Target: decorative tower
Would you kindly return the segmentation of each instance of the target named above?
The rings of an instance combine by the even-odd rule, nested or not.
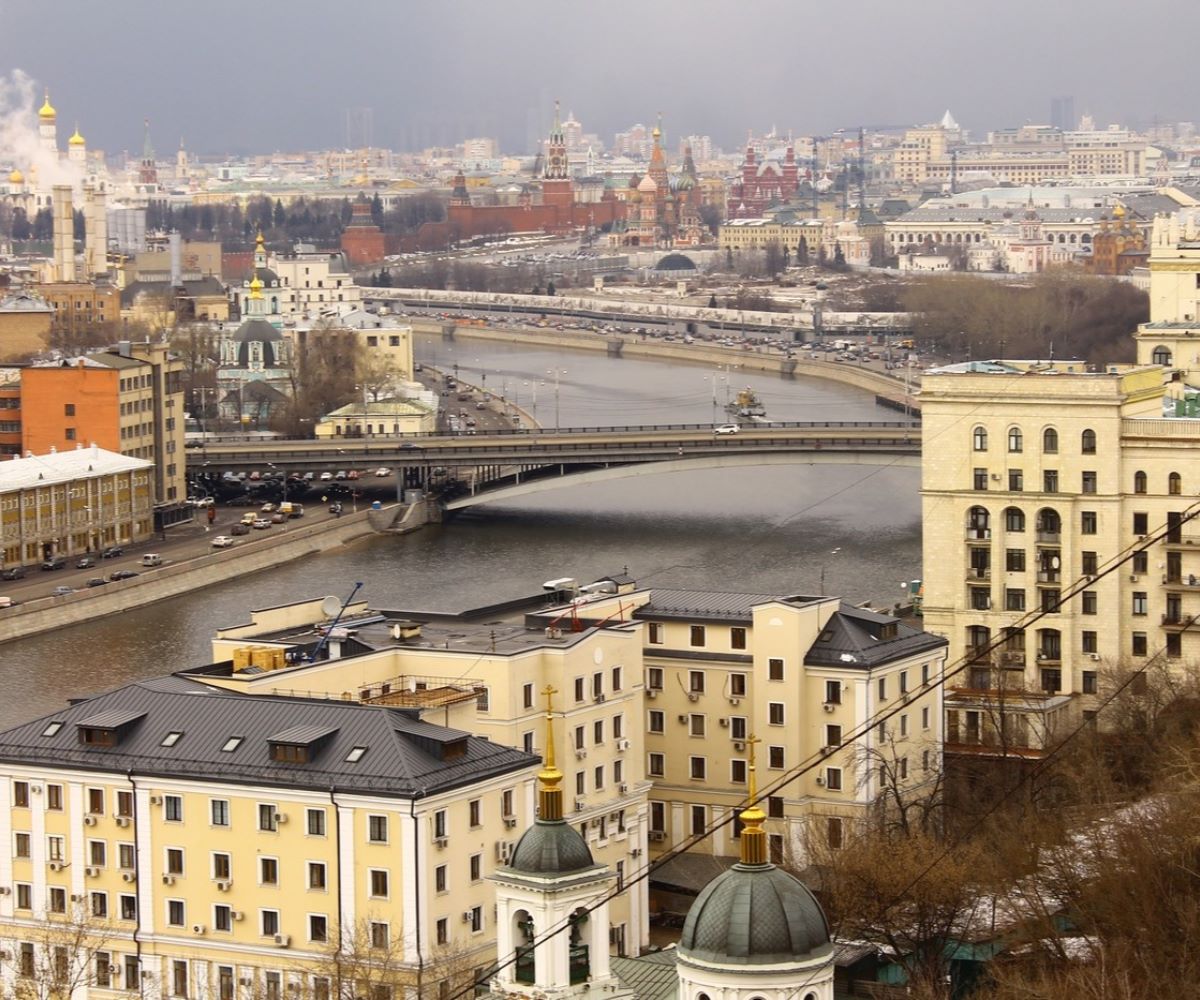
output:
[[[788,144],[781,170],[781,199],[785,202],[791,201],[795,196],[799,187],[799,170],[795,155],[794,145]]]
[[[68,140],[68,161],[80,167],[81,169],[86,167],[87,156],[86,147],[86,141],[79,131],[77,123],[74,132]]]
[[[502,965],[490,984],[490,997],[497,998],[537,997],[548,1000],[602,995],[607,998],[633,997],[611,973],[609,962],[609,919],[606,898],[616,879],[607,867],[596,863],[582,835],[563,819],[563,773],[555,764],[553,728],[553,687],[547,686],[542,692],[547,701],[544,766],[538,776],[538,817],[518,842],[508,865],[497,870],[491,878],[496,885],[496,929],[498,964]]]
[[[43,149],[57,157],[59,152],[57,147],[56,128],[56,110],[50,103],[47,90],[42,107],[38,110],[40,143]]]
[[[190,177],[189,159],[185,148],[183,136],[181,137],[179,147],[176,156],[176,181],[183,183],[189,182]]]
[[[569,172],[566,142],[560,118],[560,105],[556,100],[554,122],[548,140],[546,161],[542,181],[542,200],[544,205],[556,207],[560,212],[558,223],[565,224],[569,222],[568,216],[574,201],[573,187]]]
[[[828,924],[818,901],[801,881],[768,861],[767,837],[762,825],[767,817],[757,803],[755,746],[760,740],[752,735],[748,742],[750,752],[748,805],[739,816],[742,823],[740,861],[706,885],[690,908],[678,948],[678,999],[687,1000],[721,996],[722,1000],[796,1000],[833,1000],[834,955]]]
[[[264,235],[260,228],[257,233],[254,254],[254,268],[257,276],[257,271],[268,268],[268,261]]]
[[[144,122],[144,139],[143,150],[138,173],[138,183],[145,185],[157,186],[158,181],[155,154],[151,141],[148,117]]]

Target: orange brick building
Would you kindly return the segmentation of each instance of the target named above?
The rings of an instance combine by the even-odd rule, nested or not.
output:
[[[20,369],[0,369],[0,456],[17,455],[22,454],[22,423]]]
[[[341,247],[350,265],[368,265],[382,262],[385,256],[385,235],[372,219],[370,202],[360,196],[352,206],[352,216],[349,224],[343,231],[341,239]]]

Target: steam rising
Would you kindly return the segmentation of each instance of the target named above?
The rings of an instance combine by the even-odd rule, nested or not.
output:
[[[53,184],[69,184],[79,193],[84,179],[79,167],[40,145],[37,110],[41,96],[33,80],[20,69],[15,69],[7,76],[0,76],[0,162],[7,163],[6,172],[16,167],[25,174],[27,182],[32,180],[31,174],[36,170],[37,188],[47,191]]]

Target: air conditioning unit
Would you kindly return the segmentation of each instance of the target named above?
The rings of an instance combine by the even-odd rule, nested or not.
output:
[[[191,927],[193,935],[204,935],[206,931],[205,925],[201,924],[195,924]]]
[[[436,837],[433,842],[435,847],[442,849],[446,847],[448,843],[448,836],[442,836],[440,837]]]
[[[282,825],[288,823],[288,814],[277,812],[273,814],[273,819],[276,824]]]
[[[827,713],[832,713],[836,710],[836,705],[831,702],[825,702],[823,705],[823,710]]]
[[[740,752],[745,750],[746,745],[744,741],[735,741],[733,745],[735,751],[739,751]]]
[[[623,795],[628,793],[629,787],[627,783],[619,783],[618,788],[618,792]]]
[[[232,880],[227,879],[216,880],[216,887],[219,892],[229,892],[232,885]]]
[[[689,692],[688,697],[689,701],[694,703],[698,702],[700,695],[696,692]]]
[[[833,753],[837,748],[836,746],[830,745],[821,748],[820,752],[822,756],[827,756]]]
[[[603,694],[595,695],[593,700],[595,704],[602,704],[606,702],[606,696]]]
[[[11,888],[8,886],[0,886],[0,896],[7,895],[11,894]]]
[[[618,751],[627,751],[630,746],[630,740],[623,738],[616,741],[616,747]]]
[[[1094,652],[1089,654],[1091,660],[1096,661],[1100,661],[1101,657],[1099,653]]]
[[[91,878],[95,878],[99,876],[100,872],[99,868],[94,866],[85,867],[85,876]]]
[[[71,893],[70,897],[70,901],[78,903],[85,901],[85,896],[82,894]]]
[[[666,832],[661,830],[650,830],[648,834],[648,838],[650,841],[661,842],[666,840]]]
[[[1001,482],[1001,475],[992,473],[991,476],[991,480],[994,482]]]
[[[240,921],[244,920],[245,915],[243,911],[232,910],[230,914],[232,920],[241,922]]]
[[[658,694],[658,690],[653,688],[648,688],[646,691],[646,695],[648,699],[653,699],[657,698]]]
[[[729,701],[731,705],[736,706],[740,705],[740,701],[741,701],[740,697],[730,697]]]
[[[470,910],[465,910],[462,914],[462,922],[467,923],[471,922],[473,917],[473,912]]]
[[[158,806],[163,804],[163,796],[159,795],[152,795],[148,798],[151,805]]]
[[[97,816],[89,814],[84,816],[83,821],[84,825],[89,827],[97,825]]]
[[[517,824],[517,818],[514,816],[505,816],[504,819],[505,826],[508,828],[514,828]]]
[[[127,828],[130,824],[130,818],[126,816],[116,816],[115,821],[116,825],[121,828]]]
[[[586,807],[586,800],[579,798],[574,800],[573,806],[575,811],[580,811]]]
[[[60,872],[65,868],[65,864],[60,861],[51,861],[48,865],[49,870],[52,872]]]
[[[285,948],[290,945],[290,936],[285,934],[275,934],[272,942],[278,947]]]
[[[821,775],[817,775],[815,779],[816,784],[823,787],[825,784],[825,778]]]
[[[577,749],[575,752],[575,756],[577,760],[582,760],[586,759],[587,755],[587,751],[584,749]]]
[[[249,977],[243,977],[239,979],[239,985],[245,987],[249,987],[253,985],[254,980]]]
[[[176,880],[176,876],[171,874],[164,874],[162,877],[162,883],[169,886],[175,884]]]
[[[29,787],[31,793],[36,794],[41,794],[43,790],[43,786],[39,784],[33,783]]]
[[[688,721],[688,714],[679,714],[677,717],[677,721],[681,724],[686,724]]]
[[[1131,574],[1129,577],[1129,581],[1132,583],[1138,582],[1140,578],[1137,574]]]
[[[122,880],[127,883],[131,883],[135,882],[137,877],[135,872],[131,871],[126,871],[122,873]]]
[[[722,728],[728,728],[729,724],[728,718],[724,717],[720,717],[718,720],[719,726]]]

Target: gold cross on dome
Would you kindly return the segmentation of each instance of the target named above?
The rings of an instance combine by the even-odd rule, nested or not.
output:
[[[553,708],[552,697],[559,692],[552,685],[548,684],[541,692],[546,699],[546,713],[547,717],[551,716],[553,712]]]
[[[753,768],[755,765],[756,759],[755,746],[763,740],[754,735],[750,735],[746,740],[749,756],[749,766]]]

